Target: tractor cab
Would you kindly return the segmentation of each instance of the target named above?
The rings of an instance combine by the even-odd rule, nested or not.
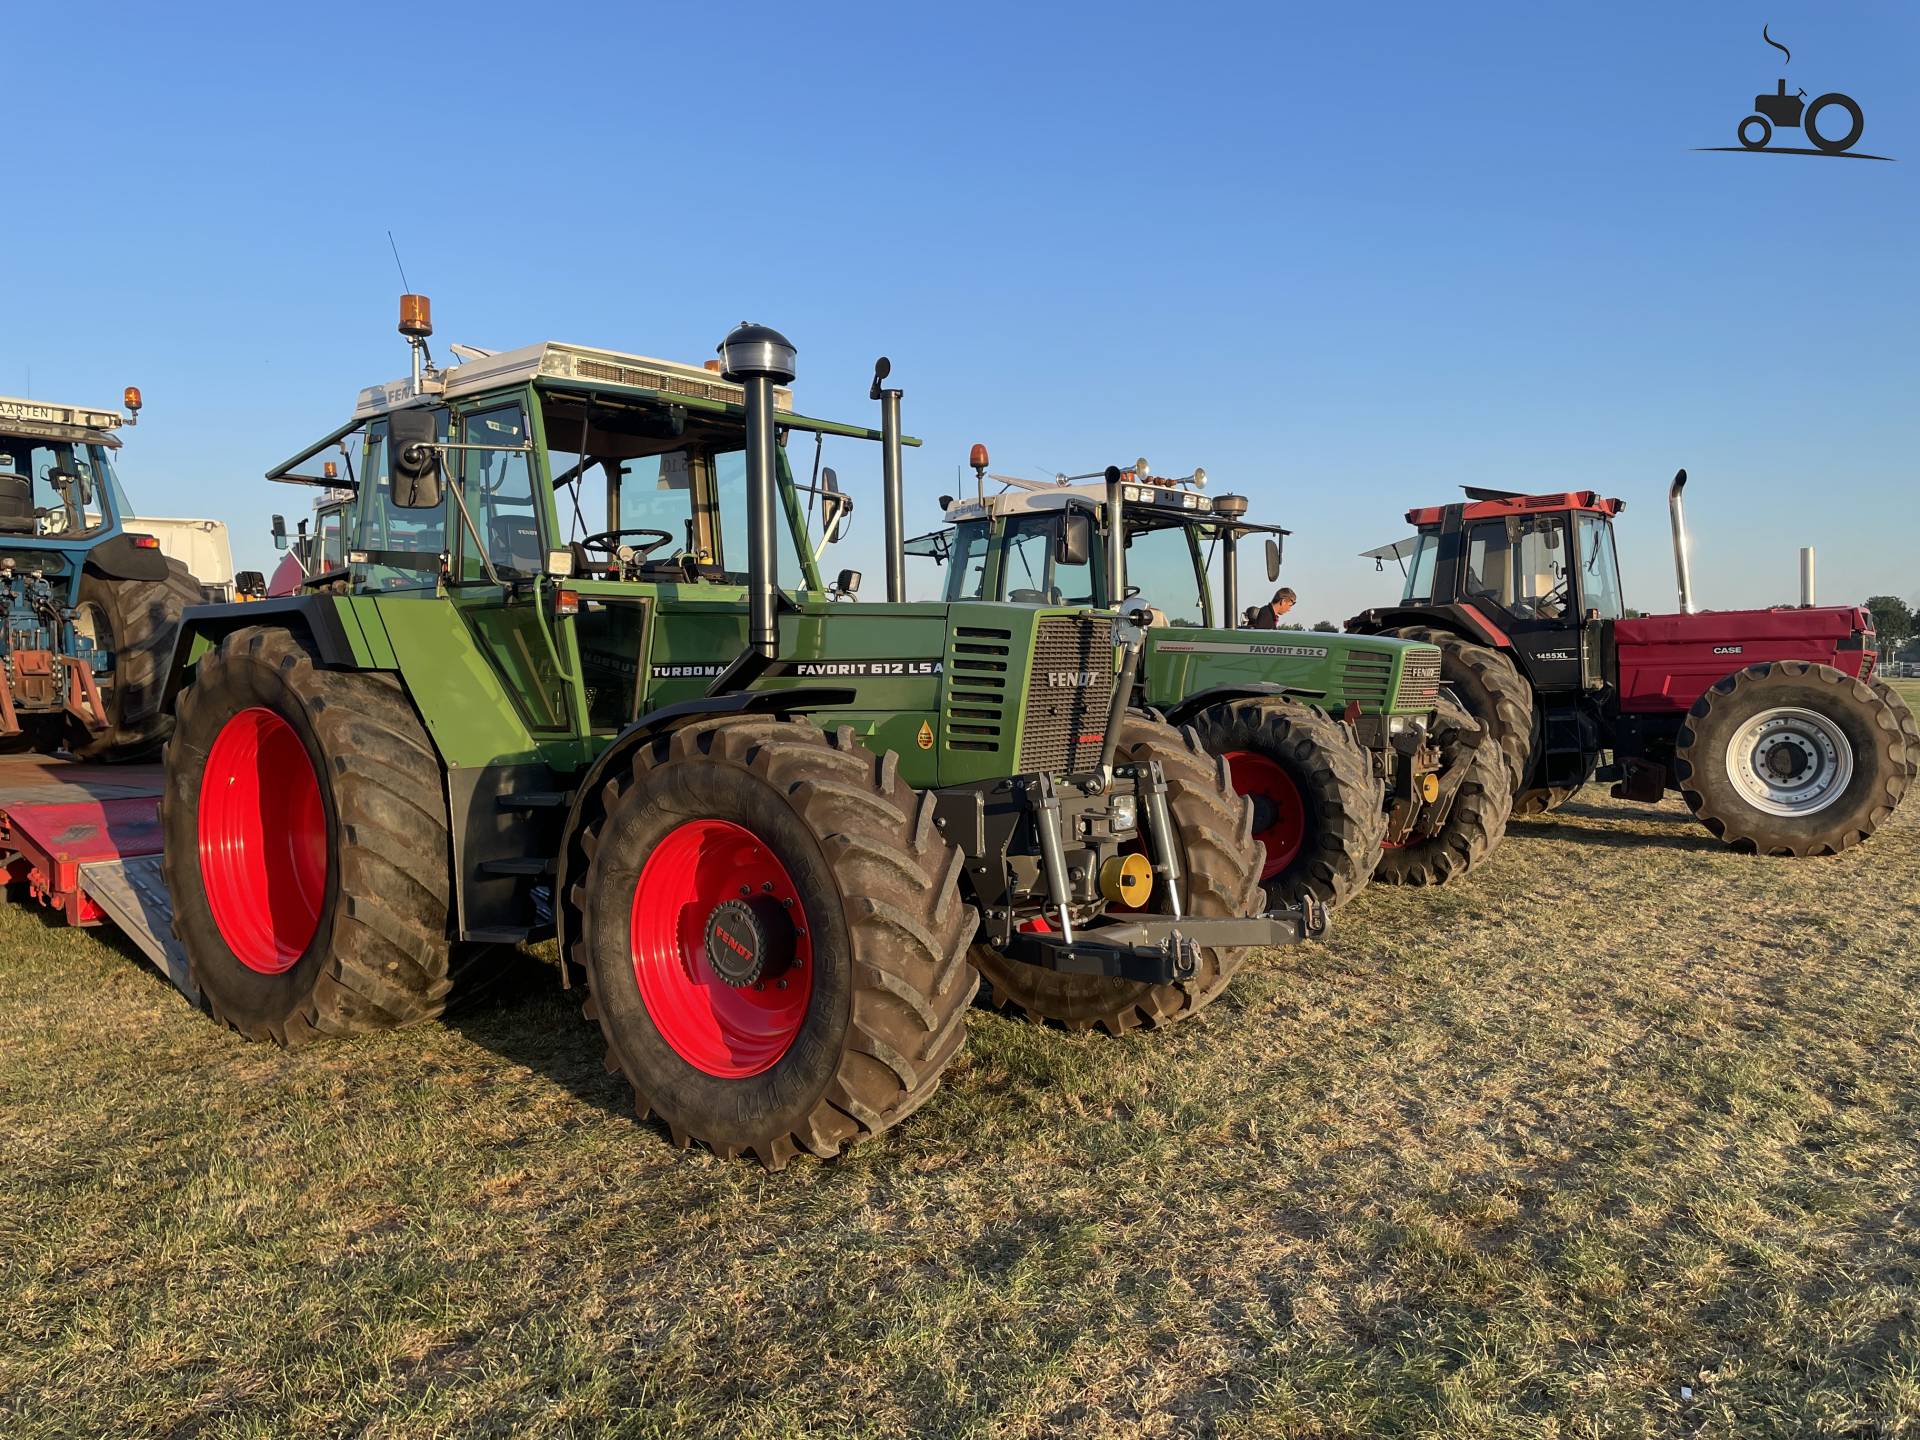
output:
[[[141,393],[130,386],[122,393],[126,411],[0,397],[0,744],[24,742],[47,752],[64,747],[82,755],[124,758],[151,750],[168,721],[150,687],[149,635],[170,636],[181,609],[202,599],[198,583],[164,555],[158,537],[126,530],[127,505],[111,459],[122,443],[116,431],[137,419]]]
[[[1624,616],[1612,521],[1624,503],[1589,491],[1533,495],[1470,488],[1467,502],[1408,510],[1406,519],[1417,528],[1413,539],[1366,553],[1383,568],[1387,557],[1398,561],[1406,573],[1396,623],[1429,623],[1444,616],[1447,629],[1460,628],[1511,650],[1539,689],[1577,693],[1603,686],[1602,624]],[[1374,629],[1379,625],[1365,622],[1353,628]]]
[[[1287,529],[1246,521],[1247,499],[1234,494],[1205,495],[1205,470],[1178,479],[1154,475],[1144,458],[1109,481],[1104,472],[1036,481],[1007,475],[986,476],[1005,487],[998,495],[943,501],[947,526],[907,542],[907,554],[931,560],[943,573],[941,590],[947,600],[988,599],[1024,604],[1109,605],[1109,572],[1124,574],[1123,595],[1146,598],[1168,626],[1180,628],[1235,628],[1246,620],[1239,602],[1239,546],[1250,537],[1263,537],[1267,579],[1277,581]],[[1122,521],[1119,556],[1103,541],[1112,485],[1117,485]]]

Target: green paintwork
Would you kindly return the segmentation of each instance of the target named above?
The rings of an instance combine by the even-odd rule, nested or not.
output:
[[[518,788],[570,787],[634,720],[660,707],[699,698],[746,645],[746,590],[723,563],[726,546],[717,458],[745,438],[741,407],[652,397],[702,416],[687,423],[706,448],[671,486],[664,460],[646,496],[685,495],[688,550],[717,543],[708,574],[678,579],[548,574],[543,559],[580,529],[563,527],[554,486],[543,381],[456,400],[440,433],[453,440],[474,415],[518,404],[526,425],[503,424],[498,433],[529,438],[454,454],[444,512],[394,509],[382,454],[387,422],[375,416],[362,427],[350,585],[285,601],[203,609],[186,628],[172,684],[224,633],[251,623],[301,627],[334,665],[398,674],[450,775],[481,769],[528,777]],[[807,706],[823,727],[849,726],[875,752],[895,752],[903,779],[920,789],[998,779],[1015,774],[1037,633],[1049,617],[1087,621],[1086,609],[991,603],[855,604],[830,598],[822,583],[784,446],[777,462],[781,512],[800,570],[778,613],[780,660],[750,688],[826,687],[850,692],[843,702]],[[1001,711],[984,719],[977,702],[948,706],[948,684],[962,643],[978,643],[982,634],[1005,652]],[[454,494],[456,484],[472,510],[496,567],[532,545],[540,559],[497,584],[486,579]],[[873,440],[874,431],[781,415],[782,428]],[[533,476],[531,497],[508,512],[498,497]],[[1056,715],[1065,699],[1058,690],[1037,702]],[[280,467],[286,471],[325,448],[315,445]],[[482,882],[478,871],[462,870],[462,889]],[[650,445],[654,430],[619,432]],[[531,899],[517,924],[534,929]],[[607,386],[631,405],[631,387]],[[404,558],[446,554],[445,563]],[[570,380],[568,395],[593,388]],[[577,613],[555,604],[562,591]]]
[[[1352,704],[1360,715],[1426,715],[1431,702],[1400,699],[1405,661],[1411,653],[1431,653],[1431,647],[1391,638],[1310,631],[1271,631],[1177,624],[1149,629],[1143,666],[1146,703],[1164,709],[1204,690],[1239,684],[1280,685],[1339,714]],[[1008,515],[996,513],[991,520],[963,520],[956,531],[988,527],[983,594],[994,596],[1009,592]],[[1210,621],[1216,608],[1207,574],[1203,540],[1198,525],[1190,527],[1191,589],[1179,597],[1146,595],[1147,600],[1188,606]],[[1097,540],[1089,560],[1095,605],[1110,605],[1104,548]],[[955,594],[963,577],[954,570],[948,594]],[[1023,511],[1022,516],[1059,516],[1059,511]]]

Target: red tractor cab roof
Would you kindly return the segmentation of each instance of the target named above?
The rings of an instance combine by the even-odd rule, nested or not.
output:
[[[1583,511],[1610,517],[1624,510],[1624,501],[1603,497],[1593,490],[1534,495],[1516,495],[1493,499],[1480,499],[1450,506],[1415,507],[1406,512],[1406,521],[1418,528],[1438,527],[1449,510],[1457,510],[1462,521],[1564,511]]]

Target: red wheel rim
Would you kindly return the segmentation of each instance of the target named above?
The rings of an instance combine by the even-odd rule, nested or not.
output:
[[[318,778],[302,740],[287,721],[270,709],[255,707],[241,711],[224,724],[210,750],[199,799],[198,838],[202,883],[214,923],[231,951],[247,968],[263,974],[282,974],[298,961],[315,936],[325,896],[329,867],[327,824]]]
[[[1235,791],[1252,799],[1255,806],[1254,833],[1267,852],[1260,879],[1265,881],[1282,872],[1298,857],[1306,836],[1306,809],[1298,787],[1282,766],[1266,755],[1248,751],[1231,751],[1225,755]]]
[[[631,951],[640,996],[659,1034],[680,1057],[706,1074],[740,1080],[766,1071],[787,1052],[806,1018],[811,997],[814,967],[809,921],[795,885],[783,864],[752,832],[727,820],[705,819],[684,822],[668,833],[648,856],[637,879],[630,920]],[[794,932],[791,964],[754,985],[729,985],[715,970],[707,956],[708,923],[716,908],[730,900],[764,898],[779,903]]]

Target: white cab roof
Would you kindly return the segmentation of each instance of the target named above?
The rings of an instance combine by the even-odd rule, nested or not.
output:
[[[451,398],[542,378],[596,385],[610,385],[743,405],[743,387],[701,366],[592,347],[550,341],[483,356],[471,350],[465,363],[424,376],[421,393]],[[361,419],[405,406],[416,398],[411,379],[405,378],[386,384],[360,390],[354,416]],[[776,410],[792,410],[792,391],[786,387],[774,387]]]

